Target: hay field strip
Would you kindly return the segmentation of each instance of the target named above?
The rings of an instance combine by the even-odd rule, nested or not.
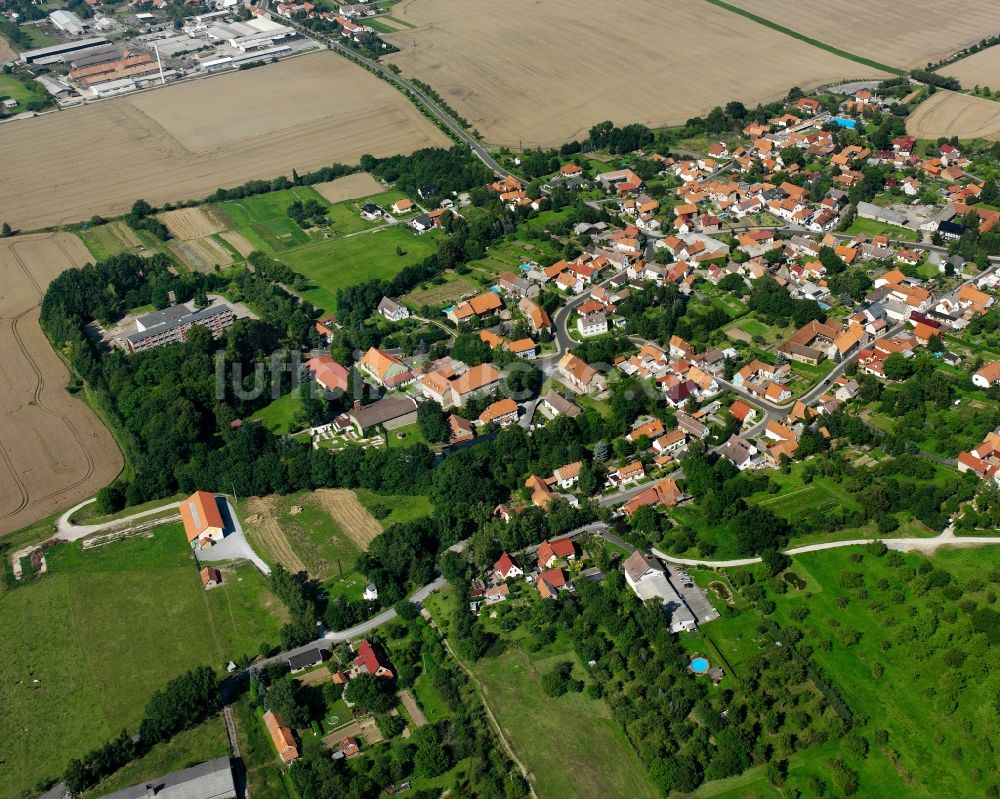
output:
[[[95,215],[114,216],[125,213],[139,196],[157,206],[206,196],[220,187],[316,169],[335,163],[355,164],[364,152],[377,157],[410,153],[422,147],[450,146],[451,141],[400,92],[347,59],[330,52],[319,52],[259,68],[176,84],[0,126],[0,152],[4,153],[0,179],[0,219],[23,231],[79,221]],[[80,157],[79,142],[87,142],[87,157]]]
[[[0,535],[42,519],[62,507],[87,497],[112,480],[120,472],[124,460],[111,434],[87,405],[64,390],[70,375],[44,335],[38,323],[40,300],[49,282],[62,270],[80,266],[92,259],[79,239],[66,233],[5,239],[0,245],[0,476]]]
[[[780,99],[794,83],[805,90],[838,80],[888,77],[888,70],[849,59],[756,22],[736,12],[708,2],[671,4],[668,10],[658,0],[638,0],[629,4],[592,0],[583,12],[573,0],[510,0],[505,4],[469,3],[459,0],[405,0],[394,7],[393,15],[417,26],[412,30],[384,36],[401,51],[384,58],[404,74],[427,82],[491,144],[518,147],[553,146],[584,135],[593,124],[608,119],[617,124],[639,122],[654,127],[681,123],[736,98],[748,104]],[[610,28],[627,32],[627,55],[605,32]],[[501,43],[517,41],[517,58]],[[672,30],[684,33],[668,40],[664,34]]]
[[[354,492],[346,489],[319,489],[314,493],[320,503],[339,527],[361,551],[366,550],[371,541],[382,532],[382,527],[359,501]]]
[[[929,62],[935,62],[1000,31],[1000,20],[994,0],[957,0],[948,6],[948,14],[942,17],[940,4],[927,0],[908,0],[904,5],[887,3],[876,0],[853,0],[849,3],[804,3],[794,0],[709,0],[790,35],[802,36],[843,52],[878,61],[903,69],[923,67]]]

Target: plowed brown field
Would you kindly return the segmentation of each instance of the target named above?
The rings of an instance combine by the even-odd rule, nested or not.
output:
[[[69,234],[59,233],[0,240],[0,534],[19,529],[91,495],[118,475],[124,462],[114,439],[87,405],[65,390],[69,377],[67,369],[52,349],[38,324],[40,300],[49,282],[62,271],[93,260],[80,240]]]
[[[366,152],[378,156],[405,153],[427,146],[448,146],[449,140],[398,91],[346,59],[324,51],[260,68],[177,84],[0,126],[0,219],[17,228],[28,229],[123,213],[139,196],[156,205],[206,196],[219,187],[315,169],[335,162],[354,163]]]

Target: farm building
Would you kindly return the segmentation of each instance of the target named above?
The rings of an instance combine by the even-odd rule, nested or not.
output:
[[[207,548],[219,541],[223,540],[225,526],[214,494],[204,491],[197,491],[181,503],[180,510],[182,521],[189,541],[193,548]]]
[[[237,795],[232,769],[229,757],[223,757],[201,763],[195,766],[163,776],[147,780],[111,794],[106,794],[104,799],[144,799],[155,794],[158,799],[234,799]]]
[[[354,408],[346,414],[346,418],[357,430],[361,434],[370,429],[382,425],[389,431],[415,422],[417,417],[417,406],[415,400],[409,397],[392,397],[388,396],[367,406]]]

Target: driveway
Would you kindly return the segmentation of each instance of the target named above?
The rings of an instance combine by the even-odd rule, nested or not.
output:
[[[247,540],[241,524],[228,499],[220,497],[219,508],[223,515],[226,528],[232,530],[223,540],[209,549],[194,551],[198,562],[216,562],[243,559],[251,561],[265,577],[271,573],[271,569],[257,554]]]

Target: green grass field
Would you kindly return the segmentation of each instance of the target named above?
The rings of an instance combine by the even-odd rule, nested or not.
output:
[[[297,187],[292,189],[223,202],[218,206],[232,222],[232,228],[243,235],[258,249],[265,252],[281,252],[310,242],[310,237],[298,224],[287,215],[287,209],[296,200],[315,200],[328,209],[330,205],[312,187]]]
[[[329,206],[329,216],[336,232],[342,234],[347,234],[371,229],[386,224],[381,220],[369,221],[361,218],[360,210],[366,203],[374,203],[387,212],[394,201],[407,197],[403,192],[392,190],[364,198],[343,201]]]
[[[325,311],[336,311],[336,294],[338,289],[376,278],[390,279],[403,269],[424,259],[436,249],[439,233],[432,232],[419,236],[407,227],[396,226],[376,232],[347,237],[339,237],[315,243],[282,254],[282,259],[293,269],[313,281],[317,285],[303,292],[304,296]],[[398,255],[397,248],[404,254]]]
[[[422,433],[418,423],[414,423],[392,430],[386,431],[386,439],[388,448],[403,448],[419,444],[429,445],[429,443]]]
[[[568,647],[547,656],[531,658],[520,648],[512,647],[501,656],[480,659],[473,668],[483,687],[486,700],[518,756],[532,773],[538,795],[543,799],[559,797],[598,798],[612,797],[651,798],[656,795],[645,775],[645,771],[607,706],[580,693],[572,693],[556,698],[547,698],[541,690],[540,674],[568,659],[573,660],[577,676],[582,676],[582,670]]]
[[[875,220],[863,218],[856,218],[846,232],[853,234],[861,233],[869,236],[886,235],[895,240],[912,241],[917,241],[919,235],[917,231],[891,224],[879,222]]]
[[[287,609],[270,590],[267,578],[249,563],[243,563],[236,567],[222,566],[223,580],[221,585],[205,593],[212,620],[213,630],[220,646],[224,660],[238,660],[242,655],[255,656],[260,650],[261,644],[265,643],[270,647],[277,646],[280,640],[280,628],[288,619]]]
[[[18,80],[12,77],[0,74],[0,97],[5,97],[13,99],[18,102],[18,106],[12,109],[8,109],[8,113],[20,113],[26,110],[25,104],[29,101],[35,99],[45,100],[44,96],[33,91]]]
[[[411,496],[407,495],[385,495],[377,494],[366,489],[357,489],[355,493],[360,503],[371,513],[378,505],[387,506],[392,509],[389,515],[378,520],[384,529],[394,524],[411,521],[420,518],[431,515],[434,509],[427,497],[422,495]]]
[[[297,431],[296,417],[302,409],[302,402],[297,391],[292,391],[274,400],[268,405],[255,412],[250,418],[261,422],[272,432],[279,435],[288,434]]]
[[[5,722],[0,728],[0,746],[5,762],[0,772],[0,796],[16,796],[42,779],[58,777],[70,759],[104,742],[124,726],[134,731],[150,694],[176,675],[199,665],[222,666],[221,654],[214,642],[203,590],[180,524],[157,527],[153,539],[136,538],[86,552],[77,544],[59,545],[48,553],[49,573],[29,584],[0,594],[0,628],[4,629],[3,657],[0,661],[0,700]]]

